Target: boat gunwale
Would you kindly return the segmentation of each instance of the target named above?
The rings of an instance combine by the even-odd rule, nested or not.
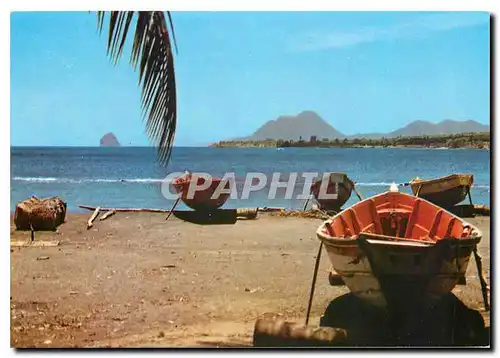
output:
[[[464,184],[460,183],[460,184],[455,186],[465,185],[470,186],[474,185],[473,184],[474,176],[473,174],[469,174],[463,173],[464,174],[456,173],[455,174],[451,174],[447,176],[431,179],[414,178],[408,182],[411,187],[413,186],[430,185],[436,183],[450,180],[455,179],[467,178],[468,184]]]
[[[348,237],[335,237],[325,233],[322,230],[326,224],[330,224],[338,217],[346,211],[364,201],[390,193],[391,192],[387,191],[365,199],[343,210],[332,217],[322,222],[316,231],[317,238],[326,246],[344,248],[350,246],[358,246],[359,233],[354,236]],[[476,232],[478,235],[469,235],[465,237],[455,238],[442,238],[439,240],[451,239],[460,240],[458,241],[471,239],[475,240],[475,244],[479,243],[483,235],[482,231],[476,226],[445,209],[438,206],[420,197],[416,197],[409,194],[398,192],[399,194],[413,197],[427,202],[439,208],[462,222],[464,226],[471,226],[471,232]],[[434,244],[438,241],[434,241],[432,243]]]

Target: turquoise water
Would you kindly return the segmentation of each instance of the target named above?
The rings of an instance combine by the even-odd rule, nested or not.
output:
[[[174,148],[172,160],[166,169],[156,163],[154,148],[45,147],[41,148],[23,147],[11,147],[11,210],[15,209],[16,203],[33,195],[40,197],[57,195],[67,202],[69,211],[81,211],[77,205],[84,204],[92,206],[170,208],[173,202],[162,195],[161,182],[169,173],[187,170],[194,172],[205,172],[215,176],[222,176],[227,172],[234,172],[237,180],[237,191],[241,195],[245,175],[249,172],[263,172],[270,178],[274,172],[282,173],[284,179],[291,173],[340,171],[348,174],[357,184],[357,188],[365,197],[386,191],[391,183],[404,183],[417,176],[424,178],[433,178],[455,173],[473,173],[475,179],[472,194],[474,203],[490,205],[490,151],[459,149],[455,150],[443,149],[357,148],[287,148],[283,151],[272,148],[202,148],[182,147]],[[224,208],[267,206],[278,206],[288,208],[302,208],[305,200],[285,199],[285,189],[278,189],[276,199],[268,199],[269,183],[263,190],[250,194],[248,199],[229,199]],[[302,193],[304,180],[299,173],[295,193]],[[358,199],[353,194],[348,203],[353,203]],[[409,188],[401,186],[401,191],[409,193]]]

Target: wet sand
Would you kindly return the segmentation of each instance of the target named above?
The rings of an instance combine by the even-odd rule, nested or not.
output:
[[[199,225],[182,221],[173,216],[165,223],[165,214],[135,213],[118,213],[104,221],[95,220],[93,229],[85,230],[89,214],[69,214],[57,232],[37,232],[34,240],[60,240],[58,247],[11,247],[11,347],[251,347],[254,324],[257,318],[267,312],[281,313],[290,321],[304,323],[309,291],[319,242],[314,233],[322,220],[260,214],[257,220],[242,220],[228,225]],[[329,260],[323,254],[318,277],[310,324],[318,326],[320,317],[332,299],[348,292],[347,287],[331,287],[328,282]],[[466,306],[480,311],[489,327],[489,312],[485,312],[473,257],[469,264],[466,286],[457,286],[453,292]],[[484,231],[479,247],[485,278],[490,282],[490,217],[467,219]],[[11,240],[29,240],[30,232],[18,232],[11,224]]]

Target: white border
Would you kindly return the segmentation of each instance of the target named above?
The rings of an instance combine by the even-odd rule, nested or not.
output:
[[[97,10],[141,10],[160,9],[176,11],[185,10],[205,10],[209,11],[220,10],[239,11],[243,10],[300,11],[328,10],[347,11],[389,10],[466,11],[486,11],[498,14],[500,1],[486,0],[462,1],[463,2],[451,1],[423,0],[413,2],[392,0],[364,1],[359,0],[346,2],[310,0],[304,1],[273,1],[265,0],[241,1],[215,0],[205,1],[143,0],[139,1],[125,0],[110,0],[105,3],[101,0],[72,1],[50,0],[39,1],[31,0],[7,1],[0,4],[2,9],[1,34],[3,53],[10,53],[10,11],[26,11]],[[4,232],[8,232],[10,225],[7,221],[7,213],[10,213],[10,194],[6,188],[10,186],[10,148],[8,144],[10,139],[10,57],[5,55],[2,57],[3,77],[2,84],[5,92],[1,96],[4,112],[4,121],[8,127],[2,131],[3,144],[6,148],[2,153],[2,160],[5,170],[9,175],[2,175],[3,219],[7,225]],[[0,305],[2,328],[3,347],[10,347],[10,314],[6,309],[9,305],[7,294],[3,293]],[[3,287],[10,287],[10,252],[7,246],[7,238],[4,238],[5,248],[1,251],[4,256],[2,271]],[[494,151],[500,154],[498,142],[499,138],[495,125],[495,139]],[[103,352],[89,352],[84,354],[95,356],[104,355]],[[345,352],[330,352],[336,356],[345,356]],[[146,353],[133,352],[134,356],[145,356]],[[498,38],[498,20],[495,29],[495,38]],[[173,356],[179,356],[184,353],[168,352]],[[7,356],[15,354],[12,349],[8,349]],[[497,202],[498,196],[498,191],[491,205]],[[494,222],[496,224],[498,215],[495,209]],[[498,259],[493,262],[497,273]],[[355,350],[352,354],[359,355],[363,351]],[[500,178],[497,165],[495,177]],[[498,59],[498,52],[495,50],[495,58]],[[69,354],[68,350],[58,354]],[[494,99],[497,103],[498,92]],[[121,352],[109,352],[114,355]],[[426,355],[434,354],[427,351]],[[269,354],[261,351],[259,354]],[[450,356],[454,353],[445,353]],[[498,328],[493,330],[498,333]],[[403,350],[400,354],[406,354]]]

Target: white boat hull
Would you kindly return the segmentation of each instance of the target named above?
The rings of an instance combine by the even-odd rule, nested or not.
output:
[[[337,246],[325,243],[325,250],[335,270],[341,277],[352,293],[366,303],[381,308],[387,308],[388,300],[386,296],[387,288],[382,285],[379,277],[389,282],[403,282],[410,287],[414,281],[415,286],[420,285],[425,281],[425,289],[420,294],[424,303],[433,303],[451,291],[457,283],[460,276],[464,276],[468,265],[472,248],[459,256],[457,265],[456,255],[451,255],[441,260],[437,271],[426,270],[425,263],[414,259],[415,255],[415,249],[406,257],[400,252],[394,262],[383,262],[383,270],[378,277],[374,273],[375,271],[367,256],[362,254],[357,245],[341,245]],[[402,300],[406,300],[404,291],[398,293]],[[377,260],[383,259],[380,256]]]

